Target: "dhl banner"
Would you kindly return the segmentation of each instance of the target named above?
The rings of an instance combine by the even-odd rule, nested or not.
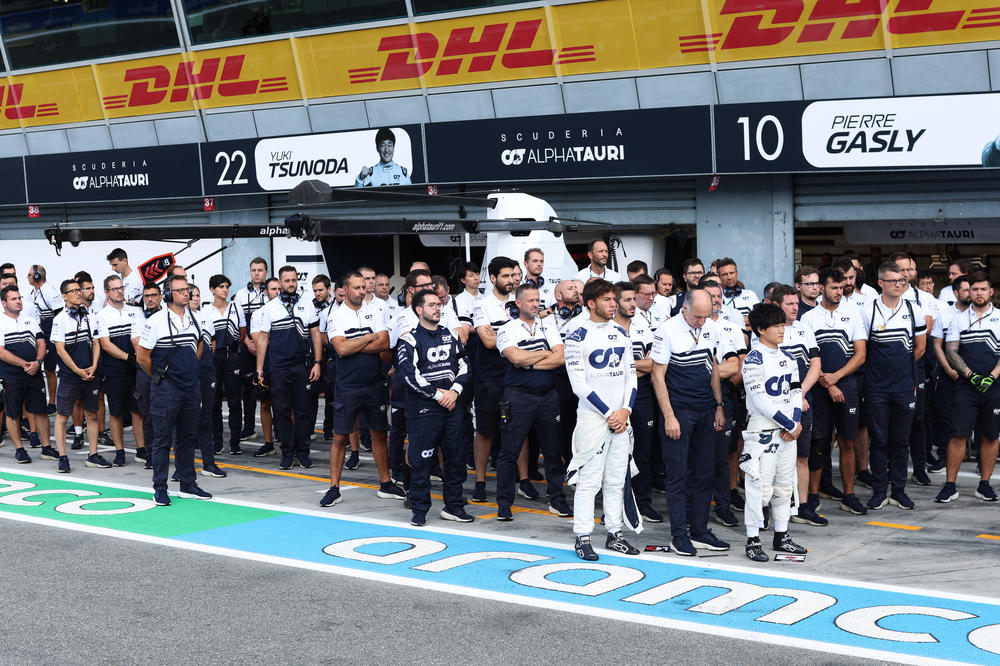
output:
[[[0,76],[0,129],[78,122],[225,107],[560,76],[651,70],[690,65],[992,41],[1000,38],[1000,0],[661,0],[601,0],[286,39],[21,75]]]

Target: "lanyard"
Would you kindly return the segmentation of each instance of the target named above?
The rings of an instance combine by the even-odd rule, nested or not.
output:
[[[699,344],[703,329],[701,328],[697,329],[697,336],[693,330],[689,328],[688,333],[695,343],[695,345],[692,349],[696,348]]]
[[[969,329],[975,326],[979,325],[981,329],[981,324],[982,320],[989,316],[994,312],[994,308],[991,303],[990,309],[987,312],[980,316],[978,318],[975,322],[970,323]],[[974,309],[970,307],[970,312],[974,312]],[[969,318],[971,321],[971,313]]]
[[[883,317],[883,328],[888,325],[891,320],[900,312],[904,304],[901,297],[896,308],[892,310],[890,316],[886,317],[879,302],[882,299],[877,299],[873,302],[873,306],[878,309],[878,313]],[[874,316],[872,324],[874,325]]]

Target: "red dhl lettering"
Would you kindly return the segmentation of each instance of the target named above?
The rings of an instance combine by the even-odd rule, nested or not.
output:
[[[17,84],[0,84],[0,99],[3,116],[9,120],[24,120],[34,118],[59,115],[58,103],[33,104],[27,105],[21,103],[23,94],[24,84]]]
[[[127,69],[123,77],[123,82],[132,84],[129,94],[105,96],[103,100],[105,109],[112,109],[156,105],[167,101],[174,103],[190,100],[207,100],[216,95],[224,98],[284,91],[288,90],[287,77],[280,77],[240,80],[246,55],[235,55],[224,57],[208,58],[202,61],[200,69],[196,70],[196,62],[184,61],[178,63],[173,74],[165,65],[159,65]]]
[[[596,52],[593,45],[560,48],[533,48],[542,19],[506,23],[499,23],[482,26],[477,39],[475,26],[452,29],[442,50],[437,36],[427,32],[398,34],[382,38],[376,50],[388,53],[382,66],[348,69],[351,84],[418,78],[425,75],[446,76],[457,74],[464,70],[469,73],[493,71],[499,62],[500,68],[512,70],[551,65],[596,61]]]
[[[894,7],[889,10],[890,0],[816,0],[812,10],[807,14],[804,0],[726,0],[718,18],[733,17],[729,30],[723,32],[679,37],[681,53],[776,46],[792,38],[798,43],[871,38],[885,21],[884,30],[893,35],[902,35],[970,29],[1000,25],[1000,7],[968,10],[934,11],[932,7],[934,0],[893,0]],[[838,22],[844,27],[837,31]]]

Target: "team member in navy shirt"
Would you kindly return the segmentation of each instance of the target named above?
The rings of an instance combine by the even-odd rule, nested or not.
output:
[[[176,470],[180,483],[180,497],[211,499],[212,495],[197,486],[194,465],[194,456],[200,408],[199,376],[200,372],[199,355],[205,350],[200,323],[188,309],[190,291],[186,278],[176,275],[167,279],[163,300],[168,306],[146,319],[137,350],[137,363],[152,379],[150,391],[150,407],[154,436],[151,447],[153,474],[154,502],[164,507],[170,504],[167,488],[171,443],[174,445]]]
[[[387,449],[386,386],[381,354],[389,349],[389,336],[381,311],[364,304],[367,286],[361,272],[351,271],[340,281],[345,289],[345,302],[330,314],[327,330],[330,341],[338,357],[335,370],[334,411],[333,438],[330,457],[331,487],[320,501],[321,506],[331,506],[341,501],[339,483],[345,456],[345,447],[359,415],[363,414],[371,434],[373,454],[381,483],[376,496],[383,499],[405,499],[405,493],[390,480]]]
[[[87,435],[89,443],[89,455],[86,462],[87,467],[111,468],[110,464],[97,451],[98,426],[99,379],[97,375],[100,347],[96,340],[97,322],[90,317],[84,304],[80,284],[72,280],[65,280],[59,287],[66,306],[54,319],[52,325],[51,340],[55,346],[59,361],[57,370],[59,377],[57,393],[56,441],[59,453],[58,471],[63,473],[71,471],[66,451],[66,423],[77,401],[82,401],[87,423]]]
[[[258,380],[263,383],[265,354],[271,390],[273,418],[282,447],[281,469],[290,469],[295,457],[303,468],[312,468],[312,463],[309,457],[309,442],[313,427],[308,418],[308,396],[312,383],[319,380],[322,355],[316,308],[310,299],[300,299],[297,268],[285,265],[278,272],[281,290],[278,298],[268,302],[261,310],[260,330],[256,338]]]
[[[868,337],[867,360],[865,375],[864,400],[869,429],[869,459],[873,479],[873,495],[866,504],[870,510],[880,509],[888,502],[905,509],[912,509],[916,506],[905,493],[909,452],[909,438],[917,400],[916,387],[919,382],[917,363],[923,355],[926,347],[926,318],[923,310],[918,304],[900,297],[907,284],[900,265],[893,263],[884,263],[877,269],[882,295],[862,310],[862,317]]]
[[[0,378],[4,384],[3,399],[7,430],[15,445],[15,461],[22,464],[32,462],[22,445],[19,424],[22,414],[22,405],[35,417],[35,427],[43,447],[41,453],[43,459],[58,459],[58,453],[49,446],[49,421],[46,413],[45,390],[41,366],[45,356],[45,342],[37,317],[22,313],[23,305],[22,297],[16,285],[8,285],[0,293],[3,305],[3,313],[0,317]]]
[[[997,501],[997,495],[989,484],[1000,446],[1000,390],[994,384],[1000,375],[1000,314],[992,304],[993,291],[987,273],[975,272],[968,277],[972,305],[963,312],[955,313],[950,320],[944,346],[950,366],[958,374],[953,405],[952,437],[949,442],[947,457],[947,481],[936,498],[937,502],[946,503],[958,498],[956,485],[957,475],[965,453],[965,439],[975,426],[981,438],[979,457],[981,479],[975,495],[981,500],[991,502]]]
[[[409,442],[406,455],[411,470],[411,477],[408,495],[412,512],[412,525],[419,526],[425,524],[427,512],[430,508],[430,471],[439,446],[443,457],[443,490],[445,505],[439,514],[443,519],[458,522],[472,522],[473,518],[465,511],[462,487],[466,474],[462,435],[463,411],[459,398],[470,378],[464,348],[454,332],[439,325],[443,305],[434,291],[425,288],[412,297],[412,308],[418,319],[418,325],[400,336],[397,348],[397,371],[404,381]]]
[[[529,430],[535,429],[544,458],[550,513],[563,517],[572,515],[562,489],[565,472],[559,448],[559,397],[555,390],[556,380],[555,371],[564,365],[563,343],[558,330],[537,317],[540,307],[539,288],[530,284],[522,284],[517,288],[515,301],[517,318],[506,323],[497,331],[496,348],[507,362],[503,383],[505,387],[501,412],[501,446],[497,461],[497,488],[498,520],[512,520],[511,506],[515,495],[516,463]],[[532,495],[523,491],[524,486],[532,483],[524,477],[521,481],[522,495]]]
[[[728,550],[730,545],[714,536],[708,526],[715,453],[715,433],[726,426],[715,349],[720,342],[715,322],[711,321],[712,299],[705,290],[694,288],[685,293],[681,316],[671,318],[657,329],[653,344],[653,384],[664,422],[661,436],[666,474],[667,507],[671,526],[671,549],[681,556],[695,556],[697,547],[712,550]]]

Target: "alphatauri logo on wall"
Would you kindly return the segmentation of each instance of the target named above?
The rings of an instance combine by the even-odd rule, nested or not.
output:
[[[612,125],[607,127],[563,129],[544,129],[524,131],[500,132],[498,138],[500,145],[511,143],[519,146],[515,148],[505,148],[500,153],[500,162],[506,166],[584,163],[589,162],[626,161],[625,144],[620,142],[624,139],[624,132],[621,126]]]
[[[148,165],[146,159],[135,159],[131,160],[121,160],[82,162],[76,162],[71,165],[73,174],[72,185],[75,190],[145,187],[149,185]]]

